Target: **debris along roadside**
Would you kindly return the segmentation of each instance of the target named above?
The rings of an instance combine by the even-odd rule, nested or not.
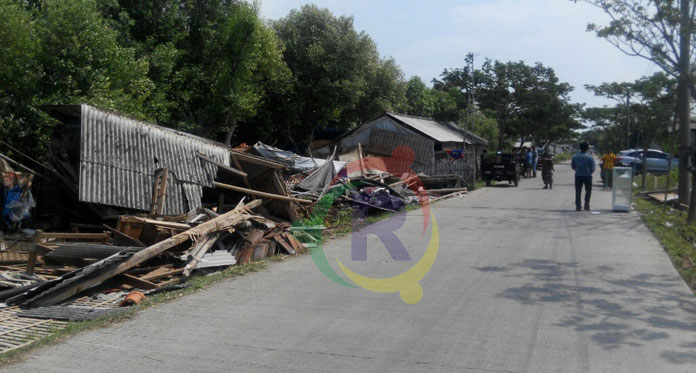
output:
[[[47,250],[36,255],[36,265],[33,275],[27,274],[27,262],[3,265],[1,277],[15,281],[4,285],[14,286],[0,293],[0,297],[9,307],[1,310],[7,317],[0,321],[0,333],[7,331],[12,333],[0,335],[0,344],[3,352],[25,346],[29,342],[48,334],[49,330],[64,327],[64,321],[89,320],[118,313],[117,307],[122,304],[121,310],[129,310],[128,306],[138,304],[153,292],[179,289],[186,278],[195,270],[205,270],[209,268],[221,268],[263,259],[280,253],[292,255],[305,249],[289,232],[287,223],[276,223],[253,213],[252,210],[261,204],[261,200],[256,200],[216,217],[206,214],[193,213],[178,221],[162,221],[168,233],[159,232],[159,241],[147,247],[134,246],[127,247],[105,244],[110,232],[104,233],[101,238],[94,234],[89,238],[100,239],[100,243],[75,242],[76,238],[84,241],[86,234],[52,234],[39,232],[35,241]],[[130,217],[122,217],[129,223],[121,225],[121,234],[131,234],[156,229],[159,221],[146,219],[139,224]],[[146,233],[142,233],[135,239],[147,241]],[[21,343],[6,343],[6,338],[12,337],[12,341]],[[196,223],[186,223],[196,218]],[[85,301],[95,300],[85,306]],[[18,325],[23,328],[15,331]]]
[[[204,274],[282,254],[293,255],[304,252],[306,248],[289,232],[290,222],[304,216],[311,202],[289,196],[282,175],[287,166],[263,158],[246,149],[236,149],[188,134],[134,120],[86,105],[70,105],[41,108],[64,123],[57,126],[51,151],[39,160],[27,156],[10,144],[0,142],[2,182],[0,202],[6,212],[0,220],[0,302],[5,302],[0,309],[0,352],[17,349],[63,325],[65,320],[83,320],[118,312],[105,310],[139,303],[155,292],[177,289],[186,285],[185,280],[196,272]]]
[[[225,266],[262,259],[279,253],[294,254],[302,251],[302,245],[287,233],[288,223],[275,223],[250,211],[261,204],[261,200],[255,200],[226,213],[213,217],[207,214],[188,213],[179,222],[144,219],[140,222],[124,215],[120,220],[129,222],[120,226],[120,230],[114,230],[138,242],[151,242],[146,236],[155,232],[154,243],[146,247],[140,246],[112,246],[111,232],[96,233],[45,233],[38,231],[34,233],[35,251],[21,257],[30,259],[23,262],[4,252],[3,262],[15,262],[1,267],[4,271],[1,275],[6,280],[1,283],[12,289],[0,292],[0,296],[7,304],[28,307],[55,305],[81,292],[110,280],[108,289],[125,289],[154,290],[178,283],[196,268],[207,267],[208,257],[216,257],[215,262]],[[31,257],[35,257],[35,267],[30,269]],[[26,282],[36,283],[27,290]],[[99,243],[87,243],[87,238]],[[26,290],[17,295],[15,290]],[[197,223],[185,223],[196,219]]]
[[[368,217],[401,211],[409,204],[423,204],[465,193],[460,175],[430,176],[412,171],[404,159],[364,153],[358,143],[359,163],[335,153],[324,159],[305,157],[262,144],[234,148],[182,132],[134,120],[87,105],[41,106],[42,110],[62,122],[53,132],[54,144],[46,156],[37,161],[0,140],[0,169],[3,179],[0,201],[3,207],[0,236],[0,302],[5,302],[0,310],[4,317],[0,322],[0,353],[15,349],[62,326],[66,320],[87,320],[117,312],[110,309],[135,305],[154,293],[180,288],[190,276],[257,261],[279,254],[295,255],[317,245],[316,230],[347,216],[358,218],[348,223],[355,227],[364,225]]]

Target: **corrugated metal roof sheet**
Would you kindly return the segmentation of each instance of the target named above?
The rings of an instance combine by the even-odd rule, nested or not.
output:
[[[222,164],[229,165],[229,148],[222,144],[182,132],[138,121],[86,105],[80,105],[81,143],[79,197],[81,201],[149,211],[152,200],[155,170],[168,167],[170,171],[168,182],[164,214],[177,214],[184,213],[199,206],[203,187],[212,187],[212,183],[217,171],[217,167],[198,158],[195,152],[200,152]]]
[[[439,142],[463,142],[464,140],[463,136],[455,130],[448,127],[433,120],[429,119],[392,113],[386,113],[388,115],[422,133]]]

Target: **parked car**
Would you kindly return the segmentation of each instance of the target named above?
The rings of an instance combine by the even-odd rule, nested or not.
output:
[[[678,158],[671,155],[660,150],[650,149],[647,152],[647,157],[643,157],[643,150],[630,149],[621,151],[616,156],[616,166],[623,167],[635,167],[636,173],[642,172],[644,167],[644,158],[645,160],[645,167],[649,173],[659,174],[663,174],[667,172],[668,162],[671,156],[672,160],[671,167],[676,169],[679,165]]]

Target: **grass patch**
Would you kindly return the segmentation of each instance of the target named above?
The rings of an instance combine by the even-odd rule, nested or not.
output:
[[[635,201],[635,207],[640,214],[643,221],[652,232],[656,236],[678,271],[692,290],[696,290],[696,266],[694,262],[696,259],[696,225],[688,225],[686,222],[686,212],[668,207],[667,211],[663,211],[663,206],[648,199],[637,198]]]
[[[560,154],[555,154],[553,158],[554,162],[554,163],[558,163],[570,160],[572,158],[572,154],[570,153],[558,153]]]
[[[40,347],[52,345],[62,341],[69,337],[85,331],[103,327],[119,322],[131,319],[135,313],[153,306],[171,301],[185,295],[200,291],[215,283],[231,278],[243,275],[249,272],[256,272],[264,268],[267,260],[274,261],[284,260],[285,256],[277,256],[264,260],[230,267],[222,271],[207,275],[197,275],[190,278],[188,282],[191,285],[186,288],[148,296],[144,302],[132,309],[116,315],[105,316],[94,320],[74,322],[68,322],[63,328],[56,328],[48,335],[27,346],[0,354],[0,366],[20,360],[28,352]]]
[[[479,180],[475,181],[475,188],[478,189],[485,187],[486,187],[486,182],[482,180]],[[491,180],[491,185],[495,185],[499,182],[496,180]]]
[[[642,185],[642,174],[638,174],[634,176],[634,181],[638,186],[636,190],[664,191],[665,187],[667,184],[667,175],[656,175],[648,173],[646,177],[646,185],[645,189]],[[669,189],[673,189],[677,188],[678,184],[678,169],[675,168],[670,171]]]

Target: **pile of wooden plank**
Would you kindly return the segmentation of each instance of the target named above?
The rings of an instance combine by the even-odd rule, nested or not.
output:
[[[245,204],[241,203],[231,211],[220,215],[203,207],[182,216],[164,217],[118,216],[115,227],[105,226],[106,230],[100,233],[49,233],[38,231],[33,233],[32,244],[26,252],[6,250],[0,253],[0,286],[5,288],[0,294],[7,304],[28,308],[55,305],[89,291],[138,290],[146,291],[163,288],[180,282],[198,269],[242,264],[280,254],[293,255],[304,250],[303,245],[291,235],[288,223],[278,223],[253,213],[253,209],[262,204],[261,199]]]

